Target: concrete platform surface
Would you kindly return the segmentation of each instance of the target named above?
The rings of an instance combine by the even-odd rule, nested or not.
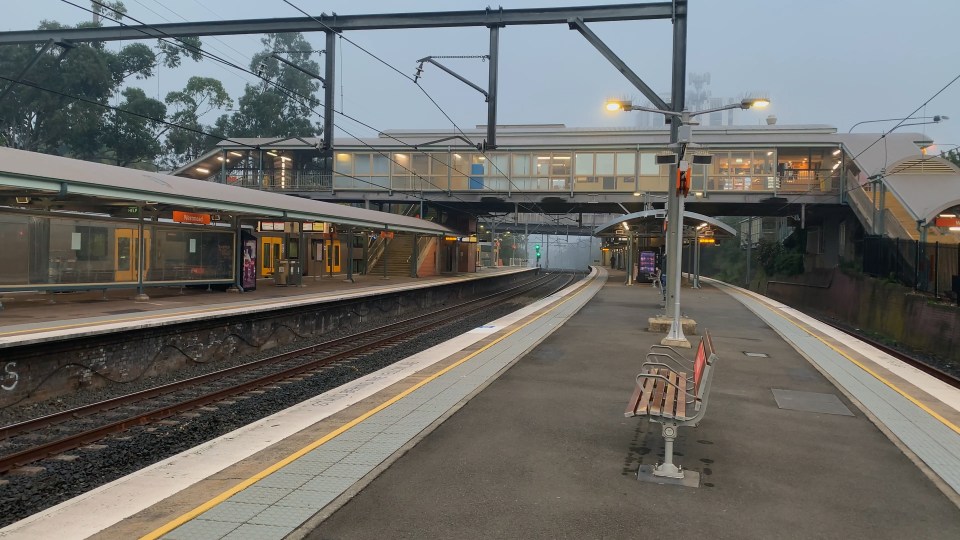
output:
[[[910,458],[848,398],[775,331],[733,297],[713,287],[683,291],[684,311],[712,334],[719,358],[709,409],[699,428],[680,428],[675,461],[702,474],[701,488],[638,482],[637,467],[656,463],[663,448],[659,425],[622,415],[646,350],[663,336],[646,331],[647,318],[658,311],[659,293],[650,287],[625,287],[613,272],[605,287],[567,323],[465,405],[305,537],[311,539],[358,538],[671,538],[692,535],[717,538],[960,538],[960,510]],[[835,396],[854,416],[778,408],[774,389]]]

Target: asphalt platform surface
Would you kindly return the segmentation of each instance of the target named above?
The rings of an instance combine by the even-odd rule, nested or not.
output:
[[[663,336],[645,331],[647,318],[659,313],[659,292],[647,285],[626,287],[614,271],[606,285],[579,313],[460,409],[307,536],[311,539],[392,538],[675,538],[693,534],[711,538],[960,538],[960,511],[869,419],[789,344],[735,299],[716,288],[684,289],[681,297],[685,314],[710,331],[720,358],[704,422],[698,428],[680,428],[674,461],[702,474],[699,488],[641,482],[635,476],[639,464],[655,464],[664,450],[659,424],[622,416],[645,352]],[[779,409],[772,389],[835,394],[854,416]],[[764,353],[769,357],[749,357],[745,352]]]

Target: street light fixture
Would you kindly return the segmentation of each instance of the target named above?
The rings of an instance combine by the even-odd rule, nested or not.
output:
[[[664,156],[664,160],[657,159],[658,163],[676,164],[679,156],[677,175],[677,189],[668,189],[667,214],[668,225],[666,246],[667,250],[667,305],[667,316],[672,321],[667,335],[660,343],[667,345],[690,347],[690,342],[684,337],[681,320],[680,297],[680,256],[683,241],[682,228],[683,205],[689,186],[688,169],[689,165],[685,158],[685,152],[692,143],[691,126],[699,124],[693,118],[703,114],[732,109],[764,108],[771,103],[767,98],[754,97],[743,99],[739,102],[720,107],[692,112],[686,109],[680,112],[633,105],[630,100],[608,99],[604,107],[609,111],[632,111],[637,110],[661,114],[679,119],[678,137],[677,142],[671,144],[671,149],[676,152],[676,156]],[[709,162],[704,155],[692,156],[695,163]]]

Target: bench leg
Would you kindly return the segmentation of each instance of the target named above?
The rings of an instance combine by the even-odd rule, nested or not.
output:
[[[673,444],[677,434],[677,425],[670,423],[664,423],[662,427],[662,435],[665,441],[664,458],[664,462],[653,469],[652,473],[654,476],[683,479],[684,475],[683,471],[673,463]]]

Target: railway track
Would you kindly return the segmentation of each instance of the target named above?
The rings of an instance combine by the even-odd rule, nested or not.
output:
[[[814,317],[815,319],[844,333],[856,338],[893,357],[934,377],[956,388],[960,388],[960,378],[929,363],[909,355],[902,351],[891,347],[866,335],[851,330],[830,320],[819,317]]]
[[[292,378],[317,375],[329,366],[358,359],[377,351],[391,348],[414,339],[442,326],[542,288],[550,286],[544,297],[569,285],[577,277],[569,274],[549,274],[497,293],[368,330],[215,372],[0,428],[0,474],[98,441],[106,437],[135,427],[151,424]]]

